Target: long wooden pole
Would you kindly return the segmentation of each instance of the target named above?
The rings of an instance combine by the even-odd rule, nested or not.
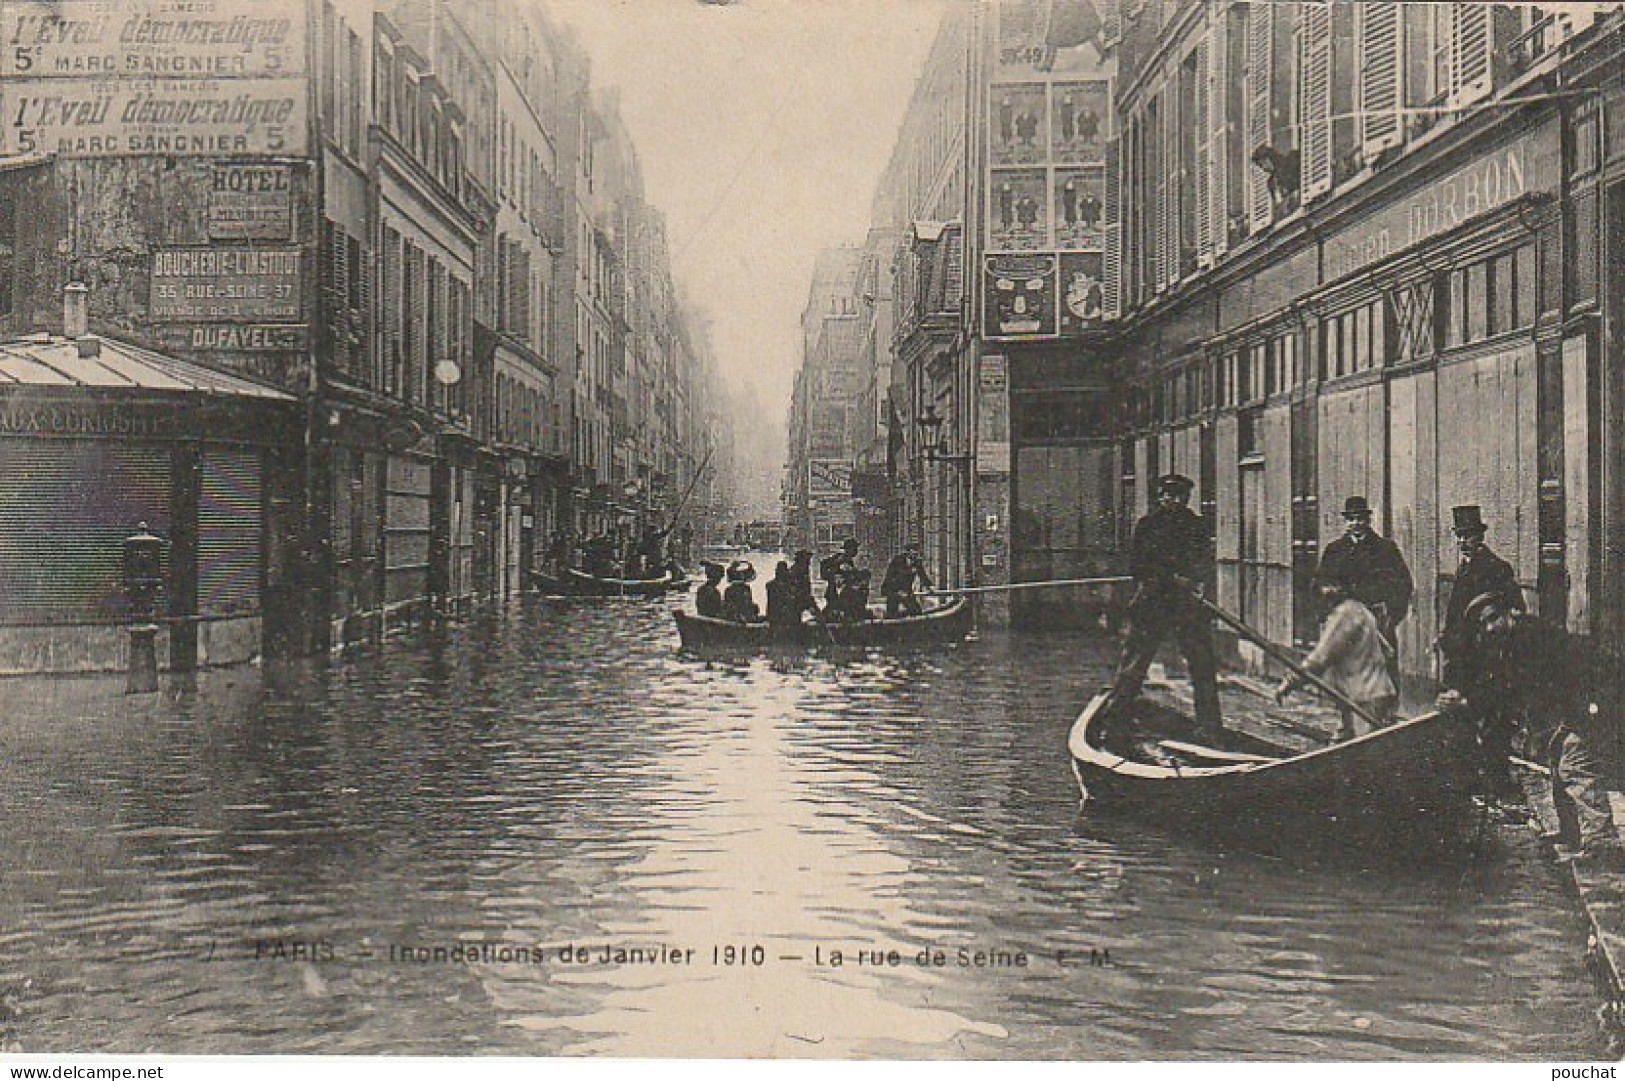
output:
[[[1129,576],[1101,576],[1085,578],[1012,583],[1008,584],[956,589],[934,589],[921,591],[922,596],[952,596],[1042,588],[1088,585],[1102,585],[1132,582],[1133,578]]]
[[[701,464],[695,473],[687,489],[673,512],[671,520],[667,528],[668,533],[674,530],[682,512],[709,463],[714,450],[714,446],[708,448],[707,453]]]
[[[1314,686],[1338,704],[1368,721],[1375,728],[1385,727],[1386,722],[1378,719],[1367,710],[1348,698],[1304,667],[1286,650],[1271,641],[1242,621],[1224,610],[1204,597],[1194,596],[1195,600],[1223,622],[1243,635],[1263,649],[1265,653]]]

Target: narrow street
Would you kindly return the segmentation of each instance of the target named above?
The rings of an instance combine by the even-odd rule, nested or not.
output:
[[[699,660],[679,653],[666,603],[532,599],[447,631],[438,643],[402,640],[331,667],[243,668],[200,674],[195,689],[127,698],[105,678],[13,681],[0,731],[0,867],[0,1043],[25,1051],[1108,1058],[1567,1059],[1604,1053],[1581,960],[1584,927],[1529,830],[1502,828],[1484,860],[1465,869],[1305,867],[1203,847],[1080,803],[1063,744],[1075,710],[1110,670],[1103,638],[989,634],[937,654]]]

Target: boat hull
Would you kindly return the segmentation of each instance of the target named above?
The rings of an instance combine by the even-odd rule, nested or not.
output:
[[[1316,847],[1453,847],[1463,841],[1471,820],[1472,798],[1481,760],[1471,720],[1458,715],[1429,713],[1342,743],[1276,759],[1206,765],[1147,760],[1145,756],[1125,757],[1101,744],[1102,715],[1107,696],[1093,700],[1073,727],[1069,744],[1074,771],[1087,800],[1169,822],[1193,832],[1245,839],[1253,846],[1273,851],[1310,844]],[[1134,723],[1113,718],[1113,726]]]
[[[960,599],[920,616],[852,622],[805,623],[788,627],[774,627],[764,623],[743,624],[731,621],[702,617],[678,610],[673,612],[684,649],[716,649],[746,651],[785,648],[853,647],[902,648],[937,645],[962,640],[972,628],[972,612],[968,600]]]
[[[651,598],[688,590],[691,584],[690,579],[669,577],[657,579],[612,579],[600,578],[569,568],[562,577],[538,572],[533,575],[534,586],[539,592],[562,596],[597,597],[626,597]]]

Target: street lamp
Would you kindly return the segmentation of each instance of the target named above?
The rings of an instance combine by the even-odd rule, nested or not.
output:
[[[947,443],[942,431],[944,418],[938,414],[934,404],[928,404],[917,419],[922,432],[925,457],[927,461],[964,463],[972,459],[969,452],[953,453],[948,450]]]

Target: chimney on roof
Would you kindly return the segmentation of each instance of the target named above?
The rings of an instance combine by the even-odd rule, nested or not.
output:
[[[63,336],[68,339],[77,339],[88,333],[88,299],[89,287],[82,282],[72,281],[65,285],[63,291]]]

